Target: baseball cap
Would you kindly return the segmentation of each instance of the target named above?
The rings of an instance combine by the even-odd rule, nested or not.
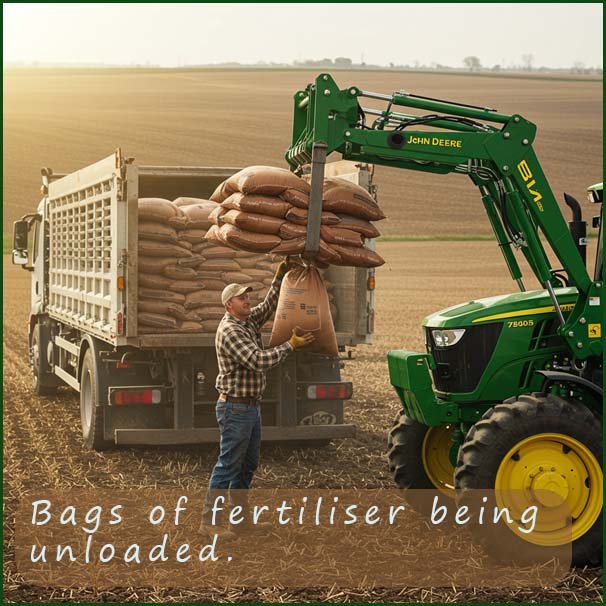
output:
[[[246,292],[253,291],[252,287],[248,286],[244,286],[236,283],[233,283],[226,286],[222,292],[221,298],[223,306],[232,298],[241,295]]]

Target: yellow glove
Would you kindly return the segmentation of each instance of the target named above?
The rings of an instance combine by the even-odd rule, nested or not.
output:
[[[275,277],[280,280],[283,279],[288,270],[292,267],[290,265],[290,261],[289,257],[286,257],[285,259],[281,261],[276,270]]]
[[[296,327],[292,332],[291,338],[288,341],[293,349],[294,350],[303,348],[312,343],[316,339],[312,333],[306,333],[300,336],[296,335]]]

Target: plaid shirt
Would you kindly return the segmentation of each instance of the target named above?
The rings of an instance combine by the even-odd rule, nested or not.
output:
[[[217,392],[236,397],[261,398],[266,385],[266,372],[278,364],[293,350],[288,342],[264,351],[260,333],[260,329],[275,311],[282,281],[275,278],[263,302],[253,308],[248,318],[242,321],[237,319],[227,312],[222,319],[216,333],[215,342],[219,371],[216,381]]]

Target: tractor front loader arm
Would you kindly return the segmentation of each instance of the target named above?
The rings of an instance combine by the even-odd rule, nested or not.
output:
[[[601,352],[601,339],[589,339],[584,324],[598,322],[599,308],[589,304],[602,284],[593,283],[532,147],[537,127],[522,116],[502,114],[493,109],[420,96],[404,91],[387,94],[364,91],[355,86],[339,89],[332,77],[325,73],[294,96],[294,114],[292,143],[285,156],[292,171],[299,172],[311,162],[311,191],[305,255],[313,259],[318,249],[324,163],[329,154],[336,152],[347,160],[439,174],[458,173],[467,175],[480,190],[484,207],[512,277],[524,291],[522,275],[513,250],[521,251],[539,282],[549,292],[560,323],[559,332],[566,339],[577,356],[582,359]],[[561,285],[563,278],[552,267],[542,241],[541,234],[553,250],[567,275],[566,282],[578,289],[579,297],[574,310],[565,321],[553,288]],[[387,103],[383,110],[364,107],[359,103],[363,98]],[[410,114],[401,107],[425,111],[420,114]],[[367,124],[368,115],[376,117],[372,124]]]

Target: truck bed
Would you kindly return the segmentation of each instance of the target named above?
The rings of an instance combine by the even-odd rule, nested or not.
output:
[[[240,169],[229,167],[143,166],[122,158],[119,151],[104,160],[51,182],[48,193],[47,216],[50,235],[48,305],[49,315],[67,325],[89,333],[116,346],[127,345],[144,348],[214,347],[214,333],[139,335],[137,331],[137,300],[138,198],[157,197],[172,200],[180,196],[208,198],[218,184]],[[367,289],[369,269],[331,266],[327,271],[327,277],[332,283],[338,313],[335,325],[339,345],[353,345],[370,342],[372,334],[373,293]],[[367,171],[360,171],[351,163],[339,163],[331,170],[340,176],[370,187],[370,178]]]

